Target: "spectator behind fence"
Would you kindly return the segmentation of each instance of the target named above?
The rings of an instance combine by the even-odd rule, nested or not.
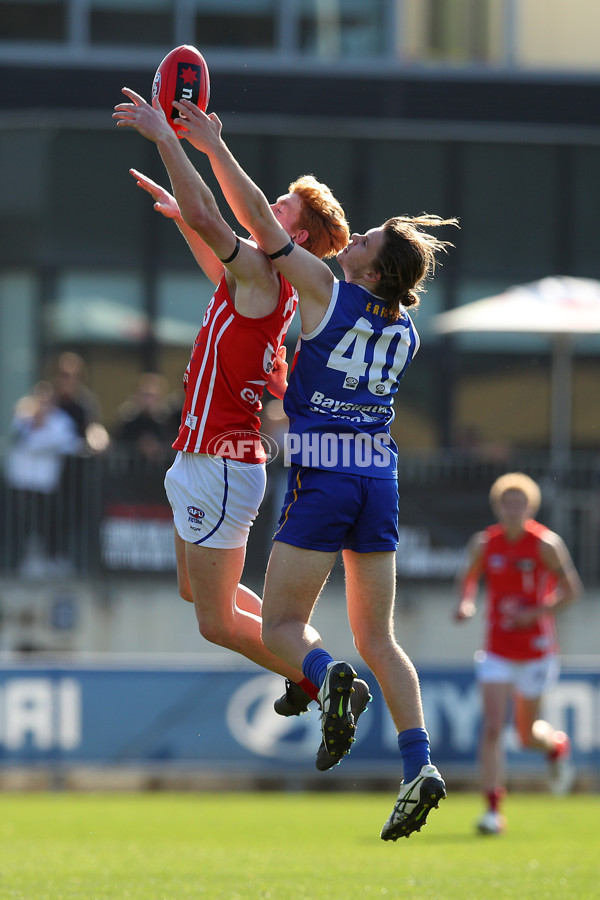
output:
[[[164,464],[171,455],[172,427],[171,418],[172,412],[167,399],[167,381],[162,375],[148,372],[140,375],[137,391],[128,398],[120,407],[118,420],[113,431],[114,439],[128,447],[133,456],[151,463]]]
[[[85,382],[86,370],[83,358],[73,351],[65,351],[58,357],[54,379],[57,406],[65,411],[72,419],[79,435],[85,443],[85,451],[93,453],[101,452],[107,448],[109,441],[108,435],[102,423],[102,415],[98,398]]]
[[[96,458],[108,448],[110,440],[102,421],[101,407],[97,396],[86,383],[87,372],[83,357],[72,351],[64,351],[57,358],[54,371],[54,382],[58,406],[71,417],[82,440],[81,453],[68,458],[64,467],[60,492],[61,527],[66,536],[70,556],[79,572],[88,571],[97,552],[97,517],[100,511],[92,501],[93,486],[96,482],[100,464]]]
[[[7,500],[4,518],[7,530],[5,541],[11,563],[25,574],[44,574],[51,566],[55,569],[64,564],[64,535],[60,525],[60,513],[57,501],[65,457],[80,452],[83,442],[70,416],[57,406],[54,390],[50,382],[40,381],[33,389],[31,394],[18,401],[10,428],[9,447],[6,459]]]

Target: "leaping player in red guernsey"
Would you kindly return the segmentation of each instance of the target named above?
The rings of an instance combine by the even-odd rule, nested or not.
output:
[[[472,537],[468,546],[468,562],[461,580],[461,595],[454,615],[460,622],[474,615],[479,581],[483,579],[487,589],[487,614],[485,647],[476,656],[476,676],[482,688],[483,718],[480,753],[482,783],[487,809],[476,825],[481,834],[500,834],[507,822],[499,809],[504,793],[502,735],[510,700],[514,700],[514,721],[522,746],[545,754],[550,764],[550,786],[554,793],[566,793],[572,786],[574,771],[570,763],[570,742],[568,736],[540,718],[542,696],[557,680],[559,669],[555,616],[574,601],[581,591],[581,583],[565,544],[559,536],[533,519],[541,503],[540,487],[524,473],[509,473],[498,478],[490,490],[490,503],[499,522]]]
[[[194,604],[200,632],[207,640],[235,651],[287,679],[287,690],[275,707],[283,716],[302,712],[317,695],[317,688],[297,670],[266,649],[261,638],[261,599],[240,583],[249,530],[262,500],[266,483],[266,454],[259,436],[261,399],[265,385],[278,397],[285,391],[285,366],[282,362],[283,342],[296,306],[297,292],[277,271],[268,256],[250,240],[239,238],[223,218],[213,195],[188,158],[156,99],[151,106],[136,92],[124,88],[130,102],[117,104],[113,117],[119,126],[131,127],[156,144],[171,180],[174,196],[134,169],[130,171],[139,185],[155,199],[155,209],[175,221],[204,272],[217,287],[204,316],[184,378],[185,398],[180,430],[173,447],[179,451],[164,483],[174,514],[178,585],[181,596]],[[326,185],[317,182],[313,176],[303,176],[271,208],[292,240],[321,258],[333,256],[348,243],[349,230],[343,210]],[[289,692],[291,685],[301,702],[290,707]]]

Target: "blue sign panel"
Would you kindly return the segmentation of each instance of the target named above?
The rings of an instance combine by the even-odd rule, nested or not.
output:
[[[313,703],[310,714],[286,719],[274,714],[273,701],[283,690],[283,679],[255,667],[231,670],[177,667],[157,669],[138,667],[107,668],[13,666],[0,669],[0,764],[72,764],[117,765],[162,763],[220,769],[235,767],[250,773],[311,772],[320,738],[318,707]],[[437,765],[473,766],[476,762],[481,713],[479,691],[470,669],[428,668],[420,670],[425,715],[432,745],[432,756]],[[575,762],[581,770],[597,768],[600,762],[600,668],[565,669],[558,685],[548,697],[546,715],[553,724],[572,736]],[[396,732],[374,679],[370,679],[373,701],[361,718],[355,746],[343,769],[353,766],[357,774],[395,769],[399,763]],[[540,764],[535,754],[521,752],[510,730],[506,738],[511,762],[521,768]]]

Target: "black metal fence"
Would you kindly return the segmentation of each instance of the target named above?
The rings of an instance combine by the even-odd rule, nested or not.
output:
[[[11,488],[4,477],[0,487],[0,575],[43,577],[74,575],[91,579],[102,573],[172,573],[175,569],[172,516],[162,485],[168,463],[151,463],[114,444],[107,453],[95,456],[65,458],[61,484],[53,494]],[[564,472],[552,471],[544,454],[522,454],[512,458],[509,465],[453,452],[401,454],[399,468],[402,575],[420,579],[453,577],[459,552],[472,532],[488,525],[492,518],[487,499],[492,481],[507,470],[524,470],[541,484],[543,503],[539,518],[563,536],[587,585],[600,583],[600,456],[575,454]],[[263,574],[285,482],[283,470],[268,466],[268,492],[250,537],[246,568],[257,577]]]

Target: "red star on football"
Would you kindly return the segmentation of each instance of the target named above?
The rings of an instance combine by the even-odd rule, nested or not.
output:
[[[192,84],[196,81],[198,77],[198,73],[189,67],[181,70],[181,76],[185,84]]]

